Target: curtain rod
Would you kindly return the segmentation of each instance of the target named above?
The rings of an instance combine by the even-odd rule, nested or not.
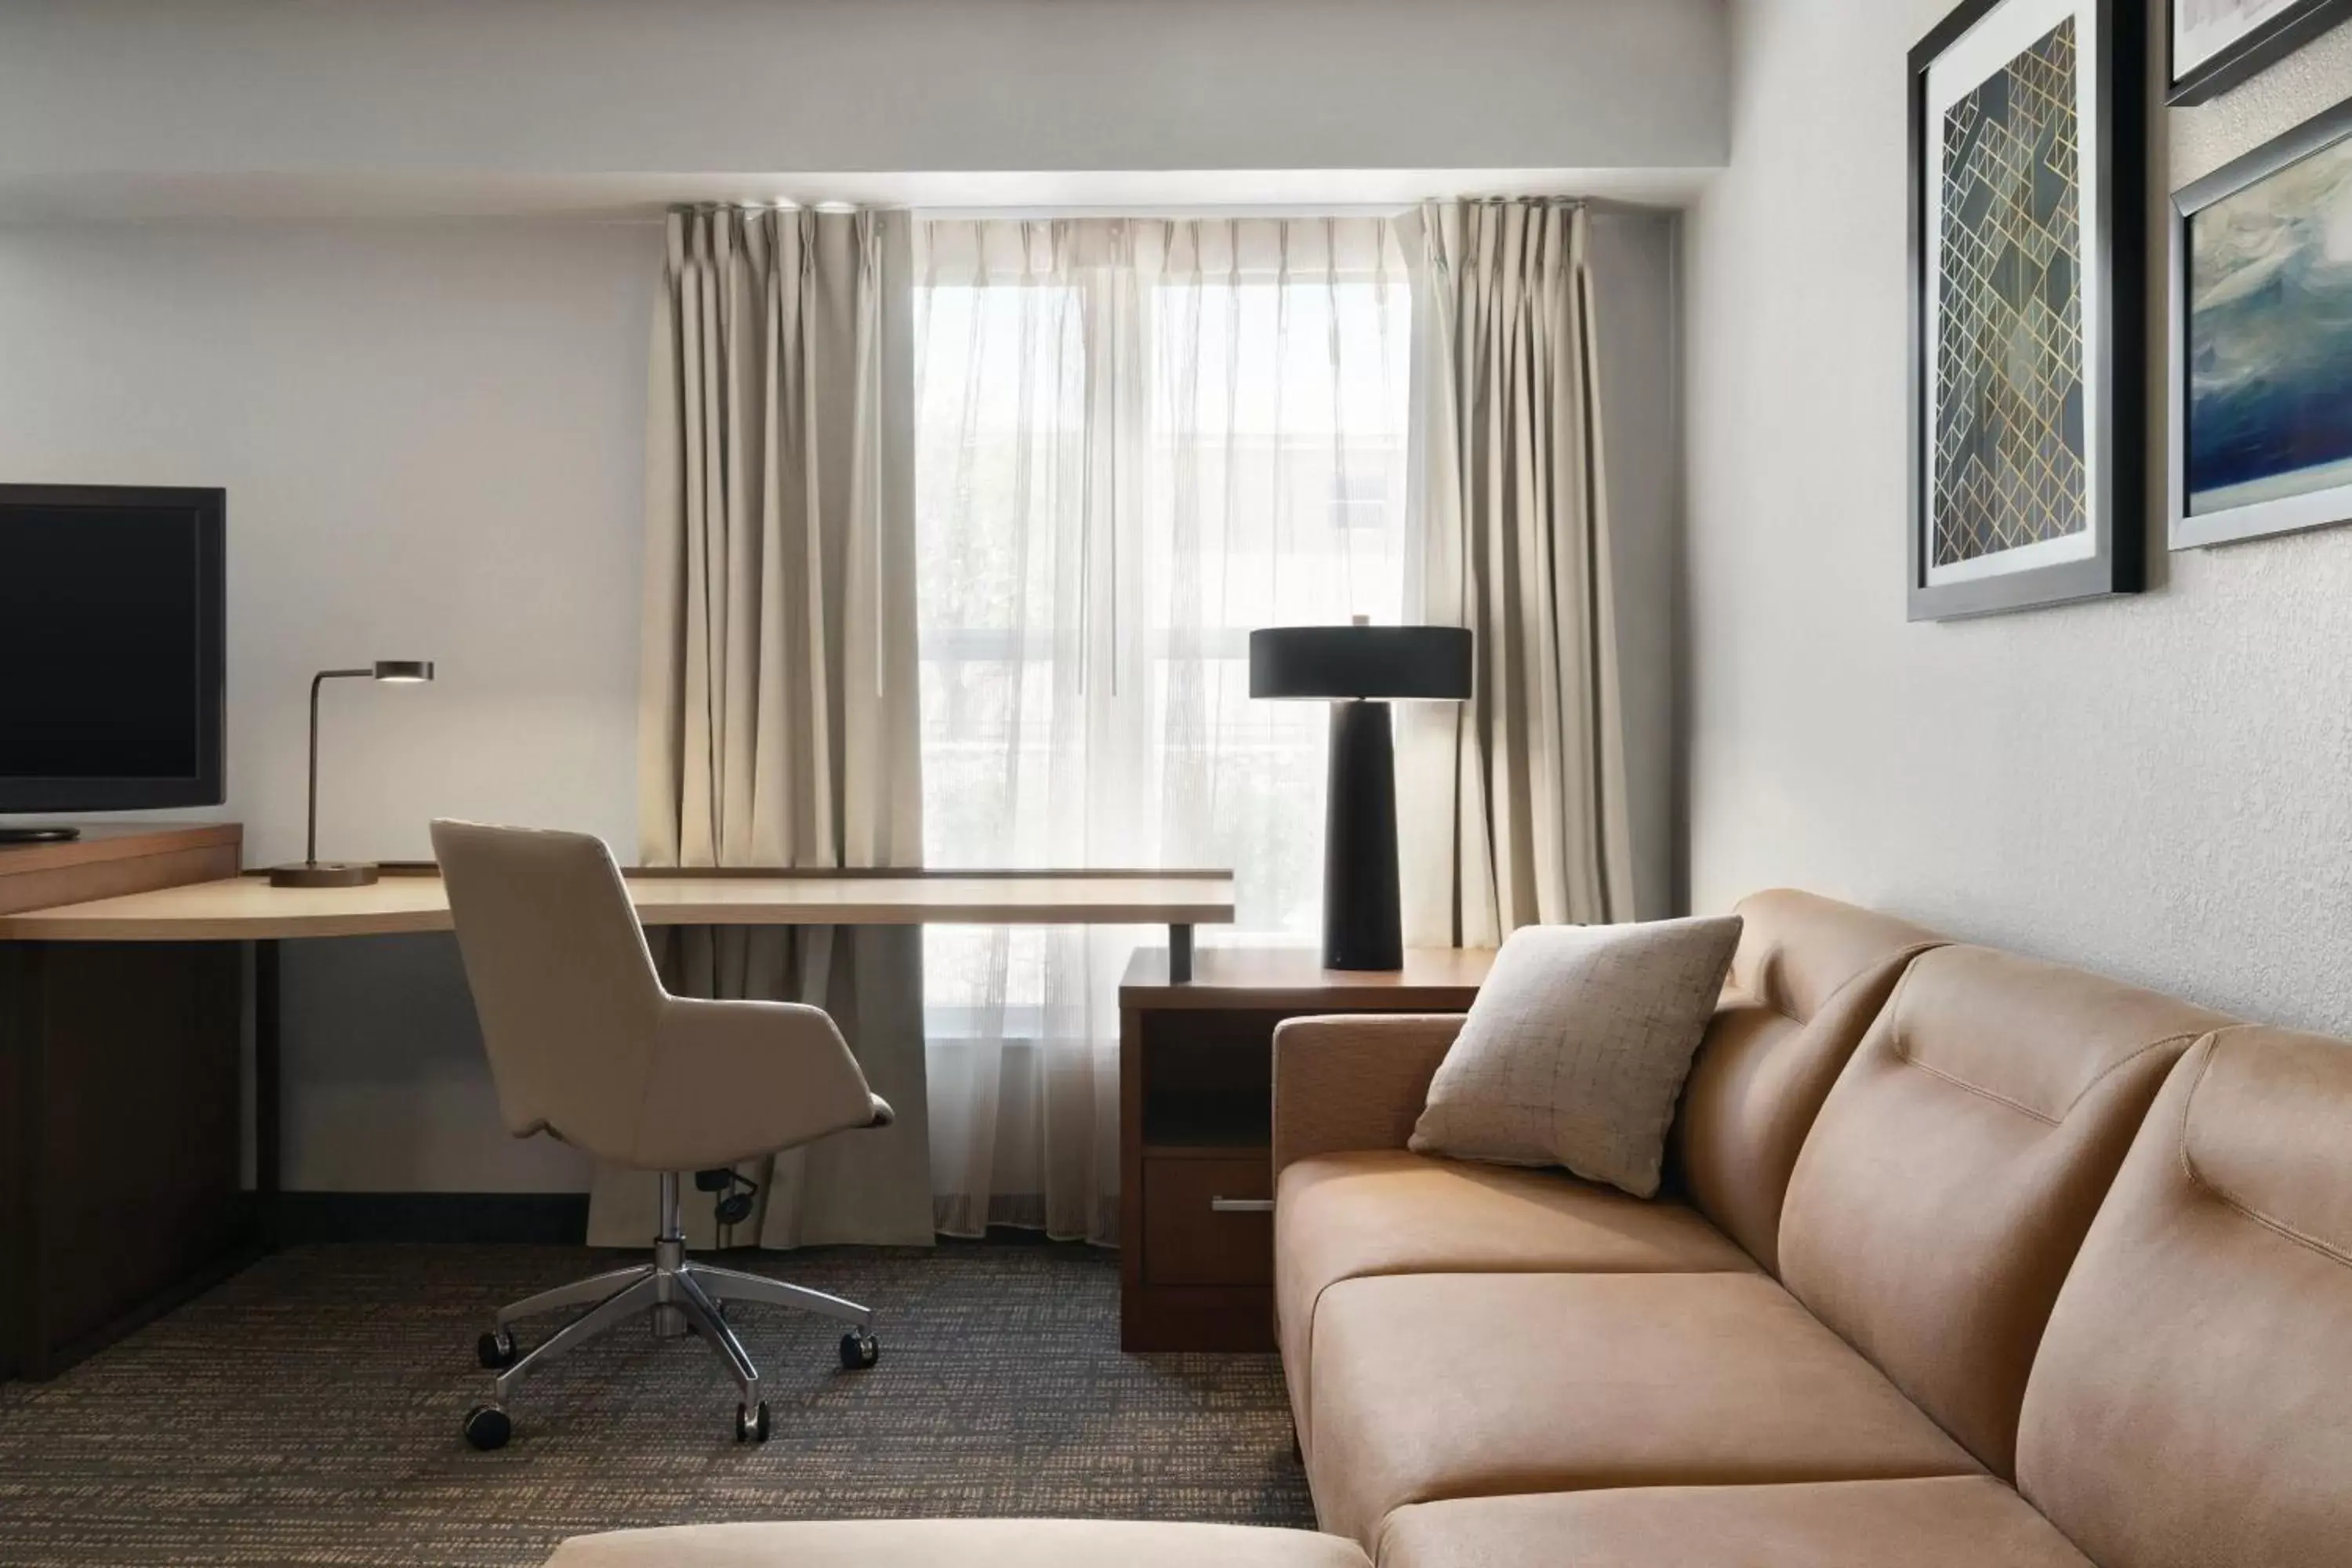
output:
[[[1423,202],[1202,205],[1149,204],[863,205],[835,200],[809,204],[781,199],[757,202],[698,202],[674,204],[666,210],[675,213],[816,211],[820,213],[905,212],[921,218],[962,221],[992,219],[1126,218],[1181,220],[1191,218],[1248,219],[1377,218],[1401,216],[1418,210]],[[1589,210],[1595,213],[1645,216],[1672,216],[1683,209],[1673,205],[1653,205],[1613,198],[1567,195],[1433,197],[1428,200],[1474,205],[1525,205]]]

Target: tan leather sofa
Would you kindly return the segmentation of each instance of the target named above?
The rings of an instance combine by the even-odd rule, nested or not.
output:
[[[557,1553],[565,1568],[796,1564],[810,1568],[2352,1568],[2352,1044],[2241,1026],[2175,1000],[2009,953],[1949,944],[1905,923],[1798,893],[1751,898],[1741,952],[1681,1107],[1669,1195],[1643,1205],[1565,1177],[1413,1157],[1403,1145],[1456,1018],[1303,1019],[1276,1041],[1277,1293],[1282,1351],[1324,1535],[1147,1524],[746,1525],[587,1538]]]
[[[1675,1142],[1680,1197],[1629,1224],[1619,1201],[1559,1175],[1498,1173],[1413,1156],[1373,1134],[1418,1100],[1438,1021],[1311,1020],[1277,1037],[1277,1284],[1282,1344],[1322,1526],[1359,1541],[1384,1568],[1937,1564],[2174,1566],[2352,1564],[2352,1418],[2311,1390],[2352,1336],[2352,1047],[2251,1029],[2172,999],[2015,955],[1960,945],[1819,899],[1778,892],[1748,901],[1748,932],[1685,1100]],[[1740,1245],[1741,1268],[1687,1234],[1694,1223]],[[1606,1240],[1565,1244],[1561,1214],[1577,1215]],[[1507,1187],[1519,1208],[1516,1225],[1488,1212]],[[1345,1061],[1357,1089],[1332,1094]]]

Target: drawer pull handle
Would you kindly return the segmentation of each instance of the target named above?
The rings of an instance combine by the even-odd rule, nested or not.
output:
[[[1276,1205],[1272,1199],[1233,1199],[1213,1196],[1210,1206],[1213,1212],[1222,1214],[1271,1214]]]

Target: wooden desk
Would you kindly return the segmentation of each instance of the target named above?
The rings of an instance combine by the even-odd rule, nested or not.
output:
[[[625,873],[634,906],[645,925],[830,925],[1023,924],[1168,925],[1186,952],[1194,924],[1231,922],[1234,909],[1234,878],[1227,872],[682,871],[637,869]],[[446,892],[437,873],[425,868],[390,870],[373,886],[346,889],[278,889],[258,874],[208,880],[0,916],[0,942],[109,942],[261,941],[439,931],[453,929]]]
[[[1444,1013],[1466,1010],[1493,963],[1492,952],[1408,949],[1402,972],[1361,973],[1325,971],[1312,948],[1266,947],[1204,949],[1190,983],[1171,981],[1164,952],[1136,952],[1121,985],[1122,1205],[1121,1343],[1129,1351],[1274,1350],[1271,1112],[1273,1032],[1286,1017],[1341,1013]]]
[[[432,867],[389,868],[379,883],[358,889],[277,889],[261,875],[236,875],[240,830],[227,826],[138,830],[1,852],[0,952],[0,1140],[24,1155],[0,1163],[0,1374],[50,1375],[232,1270],[270,1245],[281,1174],[279,942],[451,930],[446,893]],[[1193,925],[1234,919],[1234,889],[1230,872],[768,871],[627,871],[630,899],[646,925],[1167,925],[1173,950],[1189,964]],[[242,943],[253,952],[256,1196],[238,1194]]]

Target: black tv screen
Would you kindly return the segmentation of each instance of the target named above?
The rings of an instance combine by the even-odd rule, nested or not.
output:
[[[218,804],[225,798],[223,764],[225,493],[221,490],[0,485],[0,812],[108,810]]]

